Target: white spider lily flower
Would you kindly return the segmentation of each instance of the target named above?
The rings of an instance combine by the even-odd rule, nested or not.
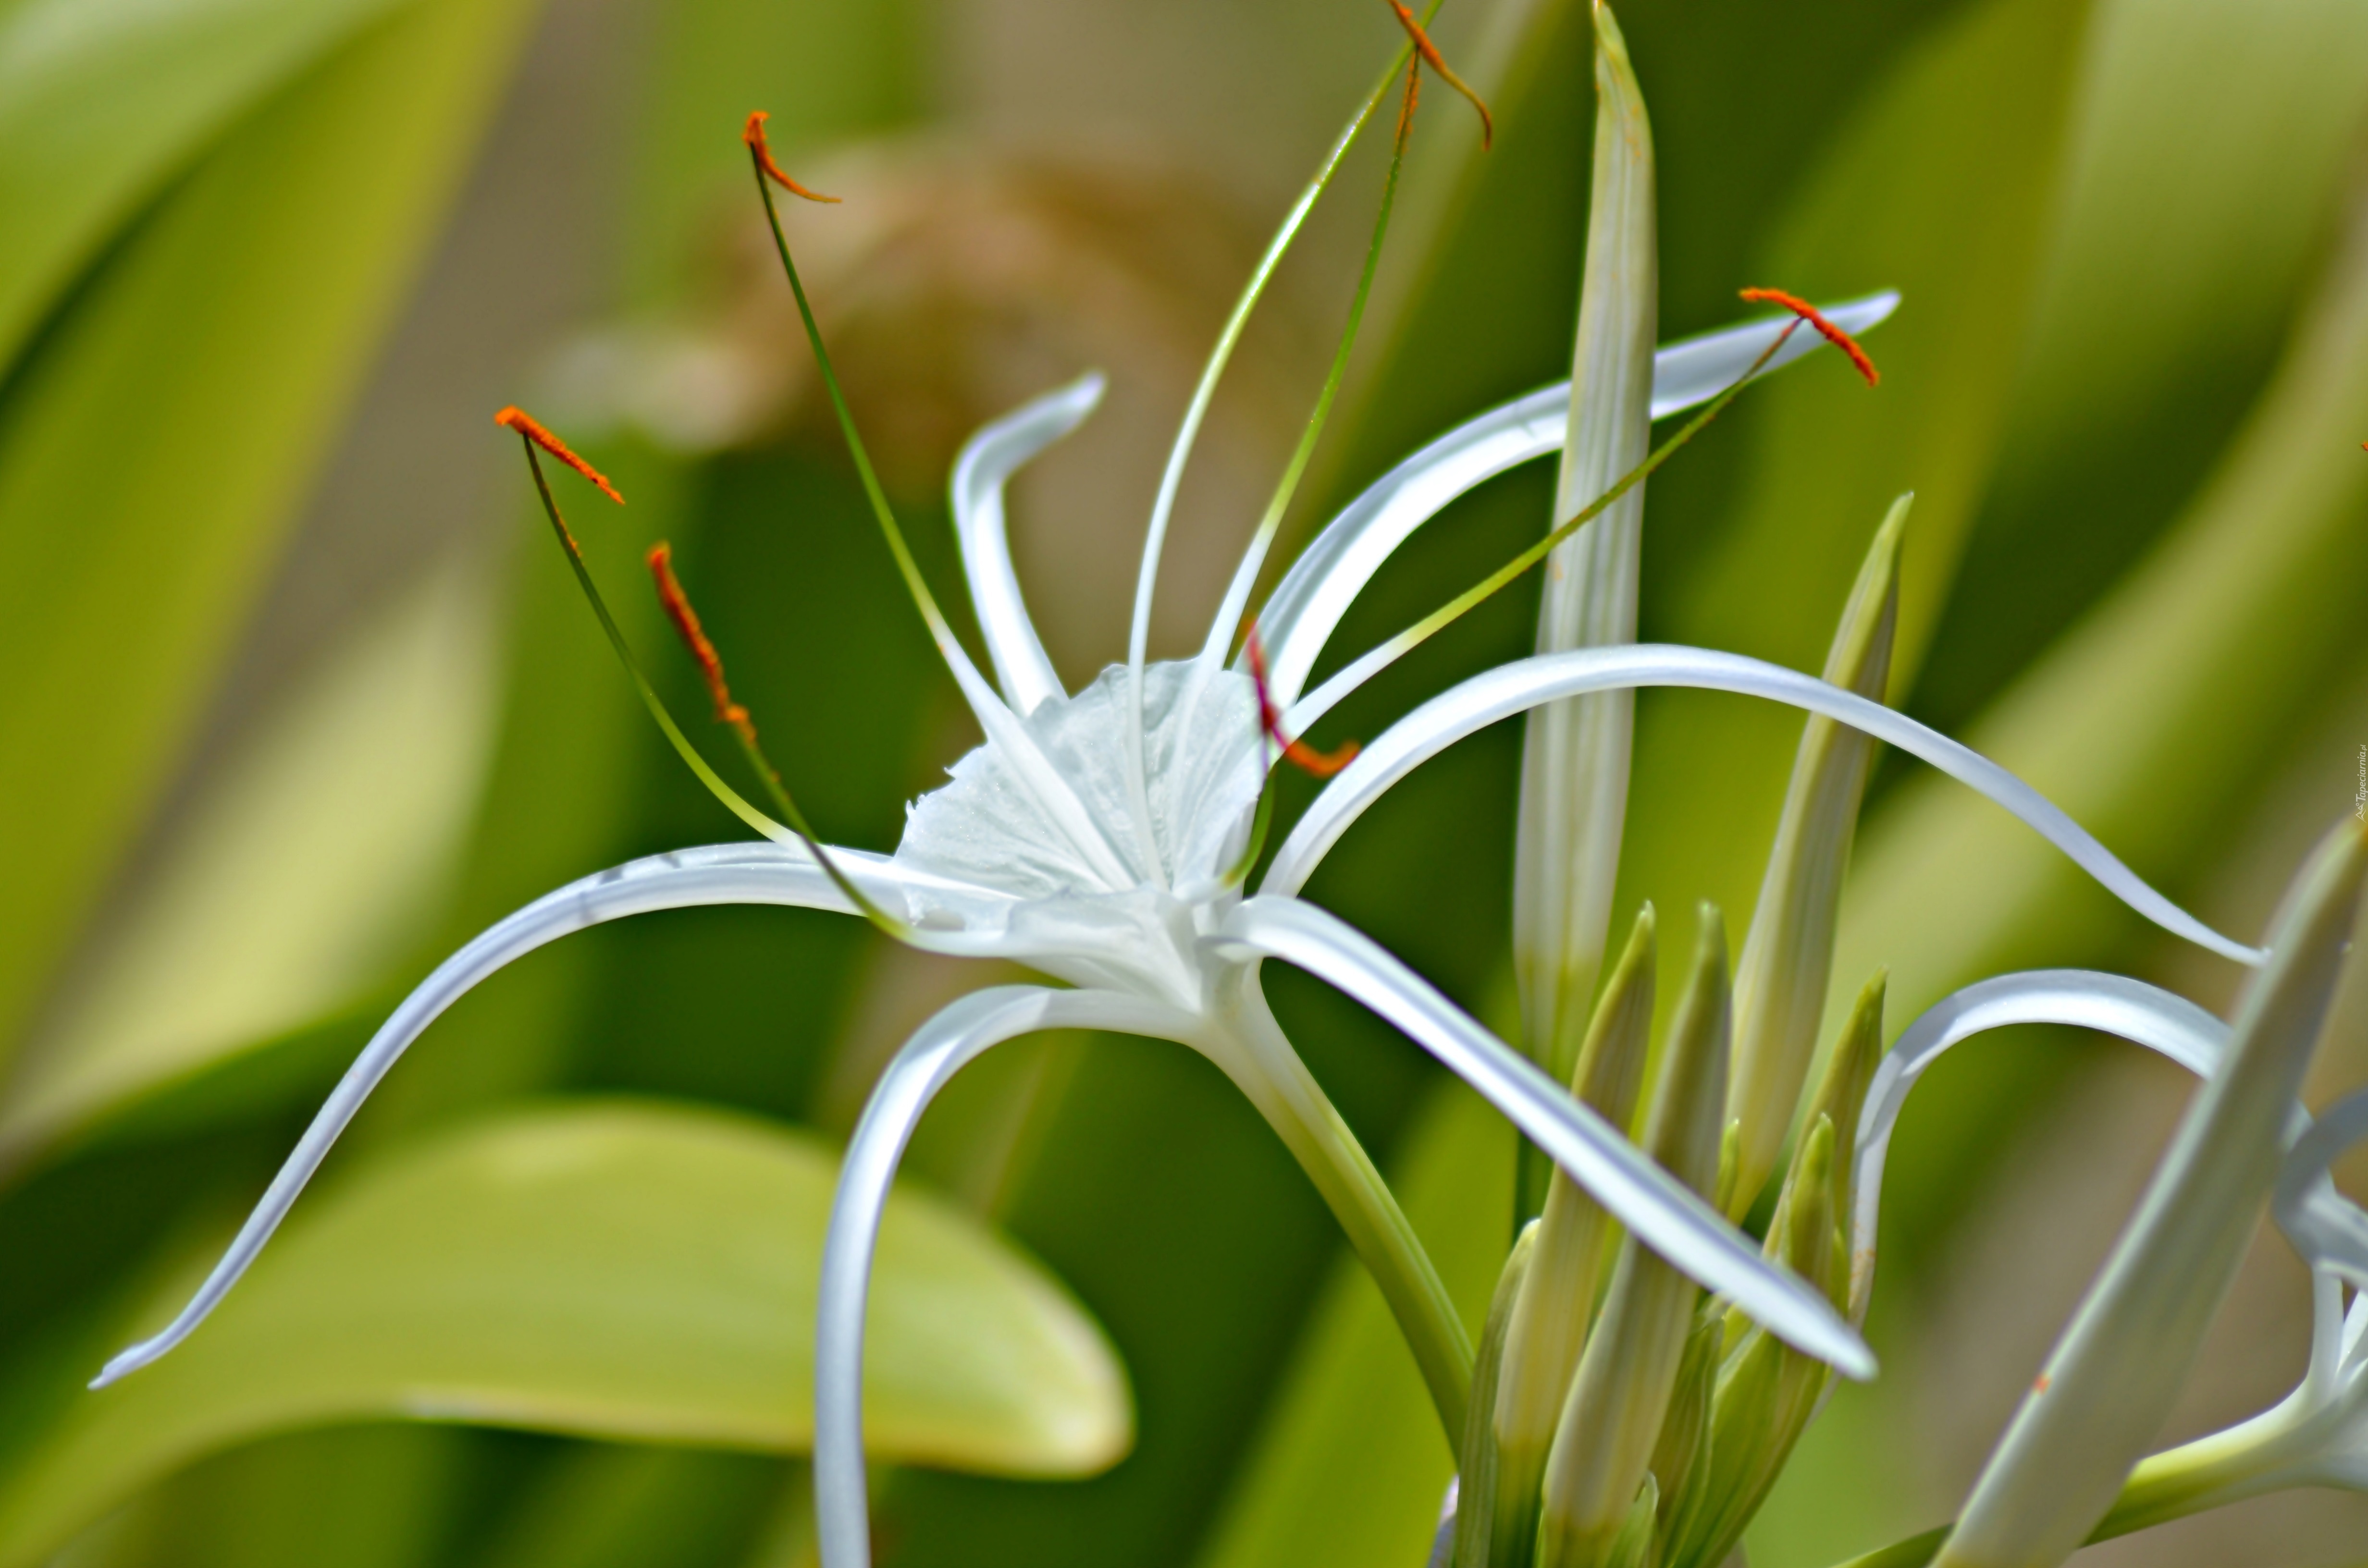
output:
[[[890,1183],[918,1117],[953,1073],[996,1044],[1043,1028],[1095,1028],[1167,1038],[1205,1053],[1239,1085],[1309,1173],[1395,1310],[1451,1436],[1463,1430],[1472,1354],[1440,1283],[1389,1192],[1265,1006],[1258,969],[1269,957],[1304,967],[1383,1016],[1478,1089],[1639,1243],[1801,1350],[1861,1378],[1873,1369],[1864,1346],[1820,1290],[1770,1262],[1715,1210],[1552,1079],[1375,945],[1296,892],[1361,812],[1417,763],[1485,724],[1554,701],[1663,683],[1756,694],[1835,718],[1944,767],[2023,818],[2149,917],[2224,954],[2255,956],[2176,909],[2054,807],[1993,764],[1877,703],[1784,668],[1699,649],[1588,648],[1524,659],[1470,680],[1393,725],[1304,813],[1252,898],[1240,885],[1273,745],[1258,684],[1227,657],[1269,531],[1262,526],[1198,657],[1156,665],[1133,656],[1075,695],[1058,682],[1028,617],[1005,539],[1000,494],[1007,474],[1086,415],[1099,389],[1090,379],[1041,399],[973,438],[956,468],[952,500],[963,568],[996,678],[990,686],[937,610],[874,487],[882,523],[935,641],[985,735],[942,787],[916,802],[893,856],[825,847],[763,816],[723,784],[660,716],[712,790],[776,843],[718,846],[642,859],[567,885],[499,923],[446,960],[390,1017],[338,1085],[219,1264],[169,1326],[107,1364],[102,1385],[153,1361],[191,1333],[250,1265],[367,1096],[430,1021],[472,986],[520,954],[586,926],[644,911],[733,902],[866,914],[915,947],[1019,961],[1075,987],[997,986],[956,1002],[922,1026],[884,1073],[848,1149],[824,1263],[816,1349],[815,1474],[819,1533],[831,1568],[869,1562],[860,1407],[863,1317],[871,1248]],[[1571,395],[1562,387],[1509,404],[1430,445],[1336,517],[1260,619],[1277,655],[1270,692],[1294,732],[1410,645],[1404,637],[1372,651],[1309,694],[1301,688],[1342,611],[1394,547],[1463,488],[1552,445],[1532,427]],[[1787,357],[1795,323],[1776,320],[1712,335],[1656,357],[1654,412],[1711,398]],[[1886,296],[1857,307],[1861,321],[1888,313]]]
[[[2281,1227],[2313,1268],[2313,1325],[2309,1359],[2302,1381],[2285,1400],[2255,1418],[2141,1461],[2093,1539],[2103,1539],[2271,1492],[2300,1487],[2336,1487],[2368,1493],[2368,1212],[2336,1191],[2328,1174],[2334,1158],[2368,1135],[2368,1091],[2352,1095],[2309,1125],[2287,1154],[2271,1205]],[[2343,1305],[2346,1283],[2353,1292],[2349,1311]]]
[[[2273,1491],[2300,1487],[2336,1487],[2368,1493],[2368,1212],[2334,1192],[2328,1167],[2345,1149],[2368,1135],[2368,1090],[2349,1096],[2311,1123],[2285,1156],[2271,1207],[2282,1228],[2313,1268],[2313,1329],[2309,1361],[2301,1382],[2283,1402],[2247,1421],[2139,1463],[2097,1534],[2116,1535]],[[2343,1302],[2347,1282],[2354,1291],[2348,1314]]]
[[[865,896],[911,926],[910,938],[939,953],[1015,959],[1081,984],[1145,985],[1157,1001],[1199,1006],[1194,942],[1240,894],[1227,876],[1253,812],[1267,762],[1248,676],[1200,664],[1160,664],[1147,676],[1155,703],[1197,672],[1199,702],[1188,712],[1155,705],[1152,745],[1186,764],[1192,778],[1163,778],[1154,841],[1163,846],[1165,890],[1135,880],[1126,803],[1108,786],[1119,750],[1110,671],[1076,699],[1062,689],[1020,598],[1004,530],[1001,491],[1008,473],[1080,422],[1100,394],[1099,378],[1087,376],[985,427],[967,444],[956,466],[951,505],[965,572],[1001,694],[987,689],[956,643],[949,662],[997,736],[955,766],[956,779],[916,804],[895,856],[835,846],[829,857]],[[210,1279],[171,1326],[108,1363],[102,1384],[150,1362],[185,1338],[251,1263],[362,1102],[431,1021],[483,979],[534,949],[590,926],[642,913],[711,904],[780,904],[855,914],[857,906],[802,844],[743,842],[647,857],[571,882],[495,924],[439,965],[393,1013],[338,1084]],[[1441,507],[1493,474],[1554,449],[1536,426],[1569,401],[1567,383],[1547,388],[1461,426],[1384,476],[1336,517],[1276,592],[1292,598],[1274,643],[1276,700],[1289,705],[1352,598],[1393,551]],[[1778,344],[1783,324],[1759,321],[1664,349],[1675,408],[1709,400]],[[1079,776],[1036,793],[1054,756],[1077,761]],[[1877,320],[1894,302],[1888,296],[1858,309]],[[1779,347],[1766,369],[1798,358]],[[1302,879],[1320,856],[1299,855]],[[976,873],[940,874],[939,863]]]
[[[1547,705],[1531,713],[1525,729],[1515,858],[1512,944],[1527,1050],[1558,1081],[1567,1081],[1581,1043],[1606,942],[1627,801],[1634,716],[1634,691],[1620,688]],[[1643,97],[1615,19],[1600,0],[1593,7],[1597,104],[1587,251],[1573,357],[1573,392],[1554,495],[1553,527],[1567,523],[1643,460],[1647,454],[1657,303],[1654,145]],[[1540,653],[1634,641],[1645,490],[1638,484],[1555,547],[1545,562],[1535,649]],[[1520,1198],[1526,1209],[1543,1199],[1533,1180]]]
[[[2333,1159],[2368,1133],[2368,1091],[2350,1096],[2315,1121],[2297,1103],[2286,1110],[2284,1134],[2290,1141],[2271,1197],[2271,1211],[2313,1271],[2313,1329],[2308,1367],[2298,1388],[2277,1406],[2235,1426],[2148,1458],[2135,1466],[2110,1509],[2085,1539],[2091,1543],[2273,1491],[2314,1485],[2368,1491],[2368,1213],[2336,1191],[2327,1175]],[[2084,971],[2042,971],[1998,976],[1965,988],[1937,1003],[1901,1034],[1871,1088],[1857,1139],[1851,1316],[1861,1321],[1868,1303],[1884,1155],[1908,1093],[1931,1063],[1952,1045],[1994,1029],[2032,1023],[2072,1024],[2144,1045],[2203,1079],[2212,1078],[2227,1054],[2229,1026],[2182,997],[2124,976]],[[1843,1566],[1898,1568],[1930,1561],[1950,1531],[1946,1526]],[[2348,1281],[2356,1292],[2347,1314],[2343,1288]]]
[[[2105,1517],[2181,1387],[2279,1174],[2296,1093],[2319,1036],[2354,919],[2368,847],[2360,830],[2345,823],[2316,852],[2271,927],[2269,960],[2249,985],[2221,1062],[2193,1101],[2133,1221],[2007,1430],[1936,1561],[1937,1568],[2052,1568],[2070,1556]]]

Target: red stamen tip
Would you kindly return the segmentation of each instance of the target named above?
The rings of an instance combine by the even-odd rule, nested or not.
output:
[[[495,424],[514,431],[586,479],[619,505],[624,505],[624,498],[609,481],[545,426],[517,406],[505,406],[494,417]]]
[[[1246,648],[1256,689],[1262,733],[1279,747],[1282,758],[1319,779],[1334,777],[1351,763],[1361,749],[1359,743],[1350,739],[1330,752],[1319,752],[1301,740],[1285,737],[1281,727],[1281,714],[1272,700],[1269,687],[1264,650],[1255,626],[1248,634]]]
[[[791,193],[805,199],[820,203],[837,203],[842,199],[819,193],[805,187],[791,177],[778,165],[769,151],[764,126],[769,111],[757,110],[750,113],[744,126],[743,139],[762,174]]]
[[[1484,99],[1450,67],[1413,11],[1399,0],[1388,0],[1392,9],[1411,40],[1420,62],[1427,64],[1474,107],[1482,122],[1484,152],[1493,145],[1493,117]],[[1406,107],[1402,114],[1399,135],[1403,136],[1413,109],[1414,92],[1410,87]]]
[[[1759,288],[1748,288],[1738,291],[1745,301],[1772,303],[1791,312],[1813,327],[1830,343],[1841,350],[1871,387],[1878,383],[1879,373],[1871,359],[1854,338],[1807,301],[1782,290]]]
[[[733,726],[750,745],[756,744],[756,733],[747,710],[732,699],[719,655],[671,567],[670,544],[662,540],[651,548],[646,556],[661,605],[699,666],[713,703],[717,721]]]

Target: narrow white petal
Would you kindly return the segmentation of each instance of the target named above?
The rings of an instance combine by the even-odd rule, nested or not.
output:
[[[2200,1077],[2208,1077],[2225,1051],[2229,1027],[2206,1010],[2174,994],[2122,975],[2080,970],[2047,970],[2000,975],[1961,989],[1929,1007],[1901,1034],[1877,1071],[1868,1092],[1854,1142],[1851,1304],[1853,1321],[1863,1321],[1869,1299],[1877,1242],[1881,1189],[1888,1146],[1909,1093],[1933,1062],[1956,1043],[1980,1033],[2018,1024],[2048,1023],[2084,1027],[2148,1047]]]
[[[354,1115],[410,1044],[457,998],[508,963],[542,945],[596,924],[657,910],[726,903],[781,904],[855,914],[842,892],[804,852],[765,844],[731,844],[651,857],[605,870],[558,889],[498,922],[447,959],[390,1016],[337,1084],[221,1260],[186,1307],[163,1331],[113,1358],[90,1386],[102,1387],[158,1359],[188,1337],[222,1301],[259,1254]],[[895,911],[912,878],[877,856],[838,849],[844,867],[871,898]]]
[[[1063,688],[1027,612],[1008,542],[1003,487],[1012,472],[1077,427],[1098,407],[1106,385],[1100,372],[1091,372],[988,425],[971,437],[958,456],[950,484],[951,509],[971,597],[1002,693],[1012,709],[1023,718],[1046,698],[1063,695]]]
[[[822,1259],[815,1338],[814,1479],[817,1526],[824,1568],[869,1568],[870,1540],[861,1408],[864,1324],[871,1265],[891,1186],[905,1149],[928,1104],[962,1068],[996,1045],[1044,1028],[1097,1028],[1162,1037],[1193,1028],[1190,1017],[1151,1003],[1110,993],[1003,985],[966,995],[936,1014],[908,1040],[879,1080],[846,1150]]]
[[[1998,765],[1894,710],[1793,670],[1745,656],[1680,645],[1640,644],[1534,656],[1492,668],[1430,700],[1383,733],[1310,805],[1276,857],[1261,886],[1265,892],[1296,892],[1322,858],[1370,804],[1417,767],[1462,737],[1541,703],[1586,692],[1649,686],[1695,687],[1759,697],[1827,715],[1917,756],[1977,790],[2024,822],[2140,915],[2180,937],[2242,963],[2259,964],[2263,954],[2211,929],[2146,883],[2059,808]],[[1295,714],[1285,721],[1293,729],[1302,727]]]
[[[1297,899],[1260,896],[1230,912],[1213,940],[1260,955],[1280,958],[1324,978],[1391,1022],[1460,1075],[1550,1154],[1569,1176],[1672,1266],[1733,1300],[1785,1341],[1857,1378],[1871,1376],[1874,1362],[1863,1344],[1815,1289],[1761,1256],[1758,1245],[1607,1123],[1376,944],[1323,910]]]
[[[1451,502],[1497,473],[1560,450],[1569,424],[1570,383],[1565,381],[1508,402],[1448,432],[1395,467],[1349,504],[1302,552],[1259,611],[1258,624],[1269,656],[1275,699],[1287,708],[1302,694],[1315,662],[1349,606],[1394,551]],[[1736,326],[1661,347],[1655,356],[1651,416],[1655,421],[1706,402],[1740,377],[1793,318],[1787,316]],[[1900,301],[1896,291],[1827,307],[1826,314],[1851,333],[1863,333],[1885,319]],[[1772,358],[1763,375],[1823,346],[1823,339],[1804,330],[1794,333]]]
[[[2314,1268],[2349,1280],[2357,1289],[2368,1292],[2368,1213],[2336,1191],[2328,1173],[2333,1162],[2368,1135],[2368,1089],[2349,1096],[2320,1115],[2290,1148],[2272,1196],[2272,1212],[2296,1249]]]
[[[2303,1077],[2321,1037],[2368,869],[2368,839],[2348,820],[2321,840],[2271,923],[2269,959],[2247,985],[2218,1063],[2190,1104],[2132,1217],[1999,1440],[1935,1562],[1936,1568],[2049,1568],[2070,1558],[2107,1514],[2172,1408],[2237,1269],[2279,1174]]]

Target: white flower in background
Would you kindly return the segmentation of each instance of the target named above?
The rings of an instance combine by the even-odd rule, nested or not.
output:
[[[1427,758],[1486,725],[1549,704],[1660,684],[1727,690],[1789,703],[1907,750],[1981,790],[2056,844],[2135,908],[2179,934],[2243,960],[2254,956],[2178,911],[2057,810],[1993,764],[1860,693],[1753,659],[1684,646],[1569,646],[1489,670],[1422,704],[1356,755],[1295,824],[1253,892],[1244,883],[1261,846],[1264,783],[1280,755],[1307,755],[1292,740],[1373,673],[1615,502],[1694,426],[1619,472],[1601,466],[1593,500],[1558,515],[1558,530],[1474,593],[1307,690],[1315,663],[1349,605],[1395,548],[1456,496],[1507,467],[1563,449],[1574,424],[1568,383],[1485,413],[1411,456],[1341,510],[1284,575],[1235,649],[1258,570],[1320,425],[1323,403],[1196,656],[1152,663],[1145,649],[1156,562],[1190,440],[1252,302],[1359,129],[1389,97],[1385,78],[1286,222],[1227,326],[1180,432],[1149,527],[1128,658],[1075,694],[1058,680],[1028,617],[1005,538],[1002,489],[1008,475],[1086,418],[1101,391],[1092,376],[1031,403],[971,439],[951,477],[953,520],[992,684],[939,615],[871,473],[783,242],[782,259],[881,524],[928,629],[985,736],[942,787],[916,801],[893,855],[817,845],[778,782],[659,547],[652,555],[662,596],[785,822],[757,811],[713,773],[642,683],[658,722],[712,791],[770,841],[709,846],[633,861],[564,886],[497,924],[445,960],[395,1011],[343,1078],[211,1276],[170,1326],[108,1363],[101,1384],[157,1359],[193,1331],[252,1262],[362,1102],[410,1043],[457,997],[520,954],[589,925],[648,911],[719,903],[787,904],[860,915],[929,952],[1017,960],[1066,984],[987,987],[924,1023],[883,1074],[848,1146],[825,1255],[817,1343],[815,1486],[825,1560],[847,1568],[869,1560],[860,1412],[863,1314],[872,1246],[897,1163],[924,1108],[952,1074],[992,1046],[1041,1028],[1094,1028],[1167,1038],[1203,1052],[1239,1085],[1308,1172],[1389,1300],[1450,1433],[1463,1432],[1474,1357],[1440,1283],[1386,1187],[1268,1010],[1258,976],[1268,957],[1305,967],[1388,1019],[1480,1091],[1640,1245],[1804,1354],[1864,1377],[1873,1359],[1822,1287],[1801,1279],[1597,1113],[1382,949],[1297,893],[1366,808]],[[1727,398],[1745,381],[1814,347],[1799,319],[1781,316],[1678,344],[1649,356],[1641,421]],[[538,448],[606,483],[527,416],[508,410],[573,568],[600,605],[545,482]],[[1864,331],[1896,306],[1889,294],[1832,308],[1819,329]],[[770,216],[769,161],[755,119],[748,139]],[[1725,1078],[1722,1046],[1703,1072]]]
[[[2170,993],[2120,976],[2075,971],[2035,971],[1985,980],[1938,1003],[1905,1030],[1875,1076],[1859,1128],[1850,1313],[1862,1321],[1871,1288],[1881,1177],[1888,1145],[1909,1090],[1943,1051],[1987,1030],[2031,1022],[2081,1026],[2147,1046],[2205,1080],[2128,1228],[1999,1442],[1958,1522],[1851,1562],[1844,1568],[2053,1568],[2082,1545],[2269,1492],[2301,1486],[2368,1487],[2368,1310],[2356,1296],[2347,1318],[2343,1286],[2368,1287],[2368,1214],[2336,1192],[2327,1172],[2340,1153],[2368,1132],[2368,1094],[2354,1094],[2315,1121],[2295,1100],[2348,952],[2368,858],[2368,840],[2348,822],[2334,830],[2296,880],[2232,1026]],[[2185,1381],[2266,1202],[2314,1274],[2314,1324],[2309,1368],[2295,1392],[2273,1409],[2227,1430],[2140,1460]]]

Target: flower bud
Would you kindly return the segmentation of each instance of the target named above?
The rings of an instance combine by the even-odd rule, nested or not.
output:
[[[1537,1249],[1512,1312],[1493,1404],[1497,1456],[1492,1551],[1483,1560],[1495,1568],[1525,1568],[1533,1550],[1541,1484],[1548,1450],[1585,1344],[1614,1222],[1585,1191],[1557,1168],[1553,1174],[1537,1232]],[[1625,1127],[1632,1119],[1648,1053],[1656,989],[1656,915],[1649,903],[1640,911],[1624,951],[1600,1001],[1572,1082],[1573,1094],[1615,1125]],[[1475,1514],[1490,1493],[1471,1492]]]
[[[1634,694],[1621,690],[1552,703],[1531,715],[1525,736],[1515,868],[1513,944],[1528,1051],[1558,1082],[1569,1076],[1601,963],[1617,872],[1630,769]],[[1588,236],[1574,355],[1570,419],[1552,518],[1557,527],[1593,502],[1647,456],[1657,295],[1654,156],[1649,121],[1619,29],[1607,7],[1595,6],[1597,109]],[[1639,485],[1554,548],[1547,559],[1536,643],[1540,653],[1634,641],[1643,490]]]
[[[1700,1288],[1632,1237],[1623,1242],[1609,1294],[1588,1341],[1549,1452],[1538,1533],[1540,1568],[1604,1568],[1655,1454],[1692,1325]],[[1715,1183],[1730,1022],[1724,925],[1715,907],[1705,903],[1692,975],[1678,1007],[1653,1093],[1645,1136],[1645,1152],[1697,1191],[1707,1194]]]
[[[1740,1127],[1737,1171],[1723,1207],[1738,1219],[1755,1203],[1787,1136],[1814,1052],[1828,986],[1839,892],[1875,744],[1873,738],[1827,717],[1812,716],[1805,722],[1775,841],[1736,973],[1736,1023],[1726,1112]],[[1899,543],[1912,497],[1905,494],[1893,504],[1861,568],[1821,675],[1826,681],[1880,701],[1887,680],[1897,611]],[[1852,1124],[1836,1120],[1846,1137]]]
[[[1508,1331],[1533,1257],[1542,1221],[1533,1221],[1523,1227],[1502,1269],[1474,1358],[1473,1383],[1459,1460],[1458,1498],[1452,1562],[1455,1568],[1483,1568],[1488,1561],[1490,1527],[1493,1522],[1488,1502],[1497,1491],[1498,1447],[1495,1414]]]

